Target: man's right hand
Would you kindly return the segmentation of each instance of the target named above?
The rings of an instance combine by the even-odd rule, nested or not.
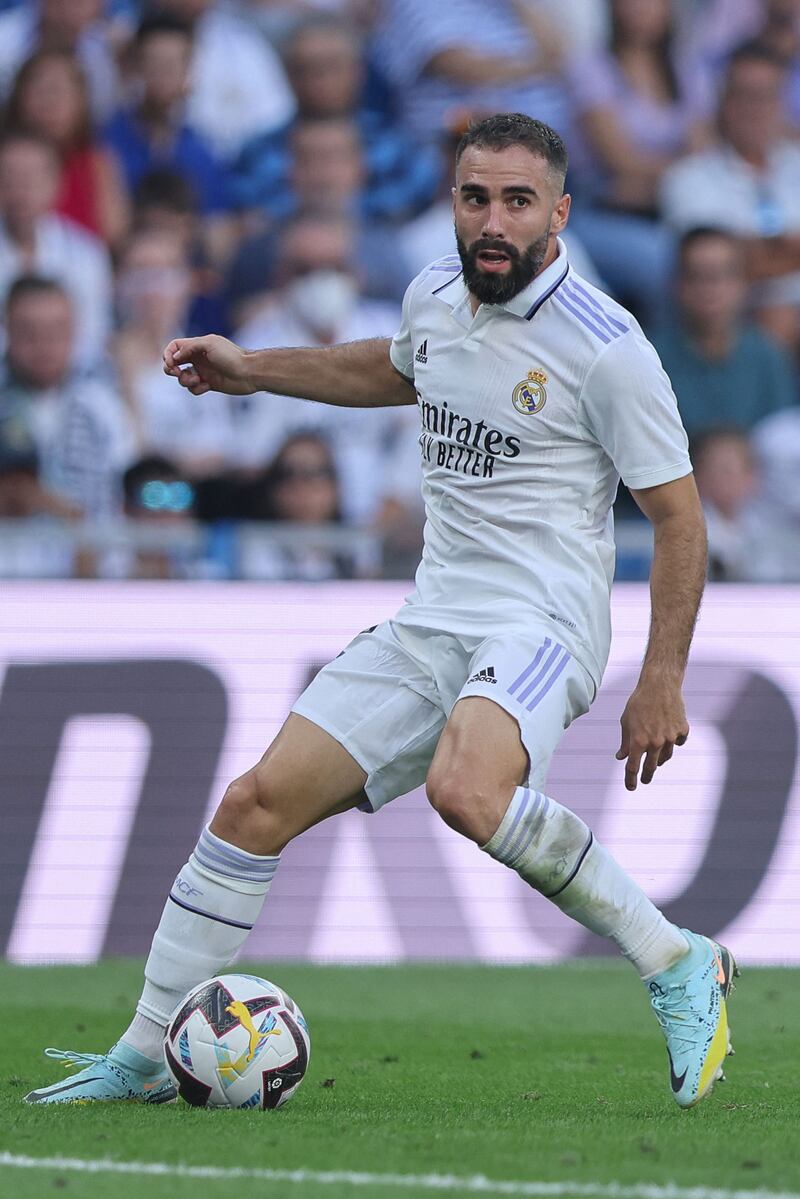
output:
[[[166,346],[163,355],[165,373],[178,379],[179,383],[197,396],[213,391],[234,395],[249,395],[257,390],[248,372],[248,356],[245,351],[224,337],[217,335],[208,335],[201,337],[175,339]]]

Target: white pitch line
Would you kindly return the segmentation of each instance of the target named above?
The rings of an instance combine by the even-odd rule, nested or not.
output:
[[[764,1190],[734,1190],[718,1188],[641,1184],[630,1185],[568,1182],[504,1181],[490,1179],[480,1175],[465,1177],[435,1174],[420,1175],[382,1174],[342,1171],[292,1170],[182,1165],[156,1162],[122,1162],[106,1159],[37,1158],[0,1151],[0,1166],[27,1169],[47,1169],[95,1174],[107,1173],[227,1181],[252,1181],[326,1185],[343,1184],[355,1187],[386,1187],[438,1191],[458,1191],[482,1194],[543,1197],[584,1196],[594,1199],[800,1199],[799,1193]]]

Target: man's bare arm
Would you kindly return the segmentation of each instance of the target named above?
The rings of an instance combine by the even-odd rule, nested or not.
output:
[[[706,575],[707,542],[704,519],[693,475],[656,487],[632,492],[635,500],[654,526],[654,556],[650,579],[651,623],[647,648],[638,684],[621,717],[622,737],[617,759],[626,759],[625,784],[630,791],[636,788],[642,757],[641,782],[648,785],[657,768],[671,758],[674,746],[684,744],[689,732],[682,696],[682,685]]]
[[[417,403],[413,381],[400,374],[392,365],[389,355],[390,338],[359,341],[321,348],[295,348],[246,351],[217,334],[202,337],[175,339],[164,349],[164,372],[178,379],[180,384],[198,396],[210,391],[242,395],[265,391],[347,407],[401,406]]]
[[[693,633],[705,584],[707,560],[707,542],[704,518],[693,474],[669,483],[633,493],[635,500],[654,527],[654,556],[650,581],[651,603],[651,626],[642,674],[666,675],[681,685],[683,680]]]

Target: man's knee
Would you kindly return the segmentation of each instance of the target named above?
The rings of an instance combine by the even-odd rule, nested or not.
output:
[[[487,844],[503,815],[498,810],[503,801],[497,790],[483,785],[479,779],[470,778],[456,769],[442,769],[434,766],[429,773],[426,783],[427,796],[431,804],[448,826],[480,845]],[[506,807],[509,795],[505,796]]]
[[[268,771],[255,767],[230,783],[225,792],[210,827],[215,834],[251,852],[262,854],[274,854],[280,852],[293,835],[282,813],[281,797],[269,777]]]

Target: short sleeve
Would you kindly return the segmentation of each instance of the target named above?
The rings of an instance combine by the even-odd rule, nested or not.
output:
[[[411,306],[416,280],[415,278],[406,290],[403,301],[400,327],[392,339],[390,347],[390,359],[394,367],[405,377],[413,382],[414,376],[413,337],[411,323]]]
[[[608,454],[624,483],[632,489],[644,489],[675,480],[692,472],[687,437],[680,419],[676,397],[656,352],[640,331],[632,327],[626,335],[611,343],[598,359],[588,375],[581,393],[579,416],[582,424]]]

